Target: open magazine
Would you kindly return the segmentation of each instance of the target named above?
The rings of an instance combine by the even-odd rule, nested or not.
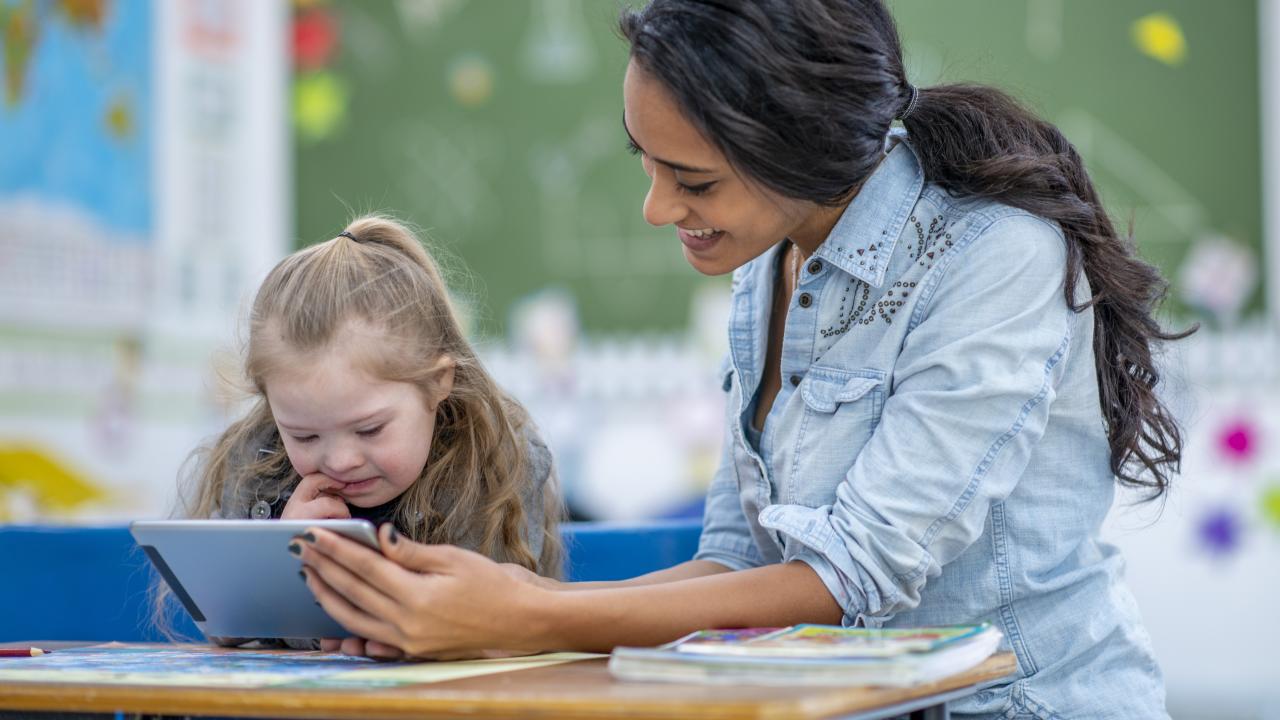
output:
[[[905,686],[929,682],[973,668],[995,652],[999,646],[1003,635],[988,623],[977,625],[946,627],[877,629],[814,625],[801,625],[785,628],[759,628],[699,631],[657,648],[618,647],[612,654],[608,668],[615,677],[627,680],[703,683],[789,685],[872,685]]]

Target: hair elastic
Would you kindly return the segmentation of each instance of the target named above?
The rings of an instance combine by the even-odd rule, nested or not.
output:
[[[904,120],[913,112],[916,107],[919,96],[919,88],[909,84],[906,86],[909,88],[911,95],[909,101],[903,110],[898,115],[896,119],[900,120]]]
[[[353,241],[358,243],[361,242],[360,239],[353,234],[345,230],[337,235],[341,237],[346,237]]]

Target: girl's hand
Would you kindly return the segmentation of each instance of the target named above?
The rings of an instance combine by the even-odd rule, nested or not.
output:
[[[384,660],[400,660],[405,658],[404,653],[397,648],[355,637],[341,638],[324,638],[320,640],[320,649],[325,652],[339,652],[352,656],[364,656]]]
[[[303,543],[302,560],[310,589],[327,613],[359,638],[345,639],[340,649],[358,651],[371,656],[380,656],[379,650],[395,649],[407,656],[441,659],[497,656],[493,648],[501,648],[504,655],[543,650],[533,621],[538,607],[549,601],[547,589],[513,576],[507,569],[476,553],[447,545],[423,545],[398,535],[388,523],[379,530],[382,555],[358,543],[317,528],[308,529],[316,540]]]
[[[321,473],[312,473],[302,478],[287,503],[281,515],[281,519],[347,519],[351,517],[349,509],[345,501],[331,491],[342,488],[342,484]]]

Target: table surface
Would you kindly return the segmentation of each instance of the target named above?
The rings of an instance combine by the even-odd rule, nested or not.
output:
[[[624,718],[769,718],[819,718],[863,712],[992,682],[1013,672],[1017,666],[1013,654],[1000,652],[969,671],[930,684],[907,688],[865,687],[775,687],[622,682],[609,675],[604,657],[563,664],[427,684],[374,689],[312,690],[260,688],[234,689],[68,683],[0,682],[0,711],[123,712],[170,715],[209,715],[227,717],[320,718],[507,718],[511,717]],[[83,643],[36,644],[43,647],[87,645]]]

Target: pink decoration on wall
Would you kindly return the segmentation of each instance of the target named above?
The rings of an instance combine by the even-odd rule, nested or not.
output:
[[[1255,425],[1250,421],[1243,419],[1239,419],[1227,423],[1219,432],[1219,449],[1228,460],[1235,462],[1247,462],[1253,459],[1258,449],[1259,434]]]

